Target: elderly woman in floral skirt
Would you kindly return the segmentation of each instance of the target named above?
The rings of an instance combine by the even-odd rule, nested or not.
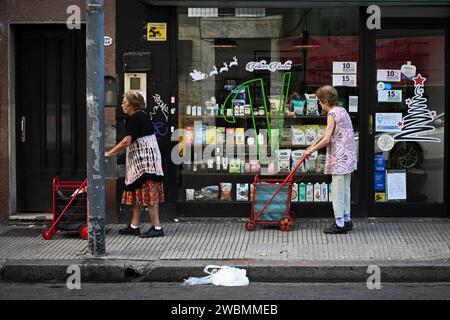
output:
[[[131,222],[126,228],[119,230],[119,234],[126,235],[136,235],[144,238],[163,237],[164,233],[160,223],[158,209],[158,204],[164,202],[163,175],[160,152],[150,117],[145,107],[145,99],[138,93],[130,91],[124,94],[122,104],[123,112],[129,116],[127,122],[125,136],[116,146],[109,151],[105,152],[105,157],[111,157],[119,153],[121,150],[126,148],[126,166],[125,189],[122,196],[122,204],[133,205],[133,216]],[[149,230],[141,234],[140,225],[140,220],[143,206],[147,206],[149,210],[151,225]]]

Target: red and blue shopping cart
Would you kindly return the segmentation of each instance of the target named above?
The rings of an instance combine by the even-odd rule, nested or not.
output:
[[[52,224],[41,234],[45,240],[49,240],[55,235],[58,230],[65,232],[70,232],[77,231],[83,239],[88,239],[88,230],[87,223],[88,219],[87,192],[87,178],[83,181],[69,180],[62,180],[58,177],[54,177],[52,187]]]
[[[255,177],[253,185],[252,198],[252,206],[250,215],[250,219],[246,223],[246,230],[253,231],[257,224],[274,225],[279,225],[279,229],[283,231],[290,231],[294,229],[296,216],[294,212],[290,210],[292,195],[292,189],[294,184],[295,174],[300,166],[307,157],[303,156],[285,179],[275,178],[262,178],[259,173]]]

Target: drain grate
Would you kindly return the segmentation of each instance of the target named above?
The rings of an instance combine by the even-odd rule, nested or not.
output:
[[[42,232],[46,229],[42,228],[43,229],[37,228],[15,228],[13,229],[7,230],[7,231],[1,234],[0,233],[0,237],[34,237],[41,236]]]

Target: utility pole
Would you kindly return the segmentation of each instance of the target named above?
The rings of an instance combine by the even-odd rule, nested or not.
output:
[[[104,4],[103,0],[86,0],[86,20],[87,24],[86,33],[86,61],[87,89],[86,93],[87,105],[87,166],[88,188],[88,208],[89,218],[88,222],[89,246],[90,252],[97,257],[106,254],[105,228],[105,192],[104,169]]]

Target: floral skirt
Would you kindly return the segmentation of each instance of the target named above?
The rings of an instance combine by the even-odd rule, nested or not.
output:
[[[146,180],[142,186],[133,191],[124,191],[122,195],[122,204],[137,206],[153,206],[164,202],[164,190],[162,181],[158,181]]]

